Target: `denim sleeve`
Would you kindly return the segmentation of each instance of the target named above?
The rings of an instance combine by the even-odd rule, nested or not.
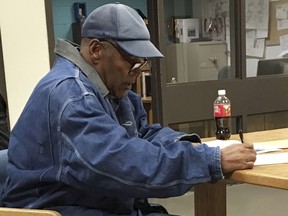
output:
[[[101,108],[101,104],[92,97],[81,100],[73,101],[66,106],[60,116],[58,128],[59,128],[59,140],[61,164],[58,177],[61,182],[94,193],[101,193],[108,196],[133,197],[149,198],[150,197],[169,197],[182,195],[195,185],[204,182],[214,182],[222,178],[220,159],[220,151],[216,148],[210,148],[205,145],[194,146],[188,141],[179,141],[179,137],[184,133],[176,132],[169,128],[161,128],[160,125],[154,125],[150,127],[142,138],[136,137],[129,137],[125,129],[116,122]]]
[[[212,147],[208,147],[206,144],[202,144],[203,147],[207,149],[206,152],[207,150],[207,161],[209,161],[209,164],[208,164],[211,176],[211,180],[210,181],[211,183],[215,183],[219,180],[224,178],[223,171],[222,173],[221,158],[221,151],[219,147],[213,148],[211,148],[215,151],[212,151],[212,153],[208,153],[210,152],[208,149],[212,149],[210,148]]]

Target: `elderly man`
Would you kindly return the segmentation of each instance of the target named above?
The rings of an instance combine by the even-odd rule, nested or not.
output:
[[[2,205],[10,207],[41,208],[58,210],[63,216],[142,215],[163,215],[159,209],[151,207],[144,200],[151,197],[170,197],[184,194],[196,184],[204,182],[215,182],[223,178],[223,173],[241,169],[252,168],[256,157],[252,144],[236,144],[222,149],[209,147],[201,142],[198,134],[186,134],[162,127],[158,124],[148,125],[145,110],[139,96],[130,90],[140,73],[141,69],[147,62],[147,58],[163,57],[150,41],[150,36],[145,24],[136,11],[125,5],[116,3],[102,6],[93,11],[84,22],[82,30],[82,41],[80,47],[67,41],[58,40],[55,50],[57,58],[52,70],[38,83],[11,134],[9,148],[8,180],[2,194]]]

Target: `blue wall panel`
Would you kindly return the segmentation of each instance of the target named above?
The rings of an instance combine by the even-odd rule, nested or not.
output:
[[[76,2],[85,2],[86,4],[87,11],[87,15],[96,8],[104,4],[111,3],[115,2],[116,1],[100,0],[88,0],[84,1],[66,0],[52,0],[53,17],[54,29],[54,33],[55,39],[60,38],[62,38],[67,39],[72,41],[73,38],[72,33],[72,24],[75,20],[74,21],[73,4]],[[147,17],[147,4],[146,0],[119,0],[116,2],[119,2],[127,5],[131,7],[140,9]]]

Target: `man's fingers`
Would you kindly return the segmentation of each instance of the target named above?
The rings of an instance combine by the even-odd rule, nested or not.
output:
[[[252,161],[248,161],[250,162],[246,162],[246,168],[249,169],[253,168],[254,164],[254,162]]]
[[[251,143],[243,143],[242,145],[246,148],[254,149],[254,145]]]

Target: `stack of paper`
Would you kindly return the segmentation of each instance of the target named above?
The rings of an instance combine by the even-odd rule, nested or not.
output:
[[[273,164],[284,163],[288,163],[288,152],[282,152],[282,150],[288,148],[288,139],[284,140],[271,141],[263,142],[258,142],[254,143],[254,149],[256,150],[257,154],[256,158],[255,165],[262,165]],[[211,147],[215,147],[219,146],[221,150],[222,149],[228,146],[233,144],[237,144],[241,143],[240,141],[236,140],[214,140],[212,141],[208,141],[204,143]],[[267,152],[271,152],[269,153],[267,155]]]

